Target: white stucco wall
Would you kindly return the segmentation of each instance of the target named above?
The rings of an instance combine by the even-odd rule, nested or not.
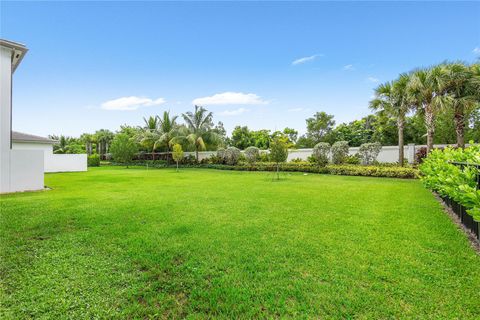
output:
[[[53,145],[44,143],[20,142],[14,142],[12,145],[12,149],[19,150],[38,150],[43,152],[44,158],[44,172],[66,172],[87,171],[87,154],[53,154]]]
[[[398,158],[399,150],[398,146],[383,146],[376,160],[383,163],[394,163],[398,162]],[[287,161],[290,161],[294,159],[301,159],[307,161],[308,157],[313,153],[313,149],[294,149],[290,150],[288,156]],[[409,144],[404,146],[404,156],[410,164],[415,161],[415,154],[417,150],[423,147],[426,147],[426,145],[419,145]],[[205,159],[216,153],[216,151],[204,151],[199,153],[199,160]],[[354,155],[358,153],[359,147],[350,147],[349,150],[349,155]],[[434,145],[435,148],[443,148],[447,146],[455,146],[453,145],[442,144],[440,145]],[[184,155],[186,158],[189,154],[195,156],[195,152],[185,152]],[[263,152],[269,152],[267,151],[260,151]]]
[[[42,150],[10,150],[11,169],[10,184],[10,188],[9,192],[27,191],[40,190],[44,189],[44,159]]]

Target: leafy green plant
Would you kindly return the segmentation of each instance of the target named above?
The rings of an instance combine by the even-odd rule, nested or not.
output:
[[[331,147],[329,143],[324,142],[320,142],[314,146],[312,154],[314,160],[317,165],[324,166],[328,164],[330,151]]]
[[[89,155],[87,159],[87,163],[88,167],[99,167],[100,165],[100,156],[97,154],[91,154],[93,155]]]
[[[183,158],[184,157],[184,153],[182,148],[180,144],[175,144],[173,147],[173,152],[172,156],[173,158],[176,162],[176,166],[177,166],[176,170],[178,171],[179,163]]]
[[[365,143],[361,145],[358,152],[359,156],[362,161],[362,164],[366,165],[370,165],[371,164],[375,161],[378,156],[382,147],[380,143],[379,142],[375,142],[373,143]]]
[[[234,147],[229,147],[225,150],[224,155],[225,163],[229,165],[236,165],[239,161],[241,155],[241,151],[238,148]]]
[[[124,134],[117,134],[113,140],[110,149],[113,158],[115,162],[127,164],[126,165],[128,169],[128,164],[132,159],[136,152],[138,151],[137,146],[133,140],[128,135]]]
[[[337,141],[332,145],[331,149],[332,159],[332,163],[335,164],[342,164],[347,156],[348,156],[348,151],[349,147],[347,141]]]
[[[245,157],[246,161],[250,164],[254,164],[259,160],[260,156],[260,152],[258,148],[253,146],[249,146],[251,147],[246,148],[244,152]]]
[[[279,178],[279,171],[280,167],[279,164],[284,162],[287,160],[288,156],[288,143],[285,138],[279,137],[275,137],[270,144],[270,156],[269,154],[271,161],[272,161],[276,163],[277,170],[277,181]]]
[[[467,212],[472,215],[475,220],[480,221],[480,190],[477,189],[477,178],[480,173],[479,168],[468,164],[480,164],[480,145],[474,145],[471,141],[471,146],[465,149],[448,147],[442,150],[438,149],[433,149],[423,161],[419,168],[422,174],[422,181],[426,187],[436,192],[442,196],[446,196],[467,208]],[[464,163],[464,165],[455,165],[454,162]]]

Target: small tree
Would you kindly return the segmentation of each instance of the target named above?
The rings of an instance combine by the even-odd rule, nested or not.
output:
[[[137,146],[134,141],[125,134],[117,134],[113,140],[109,150],[112,155],[113,159],[117,162],[126,164],[127,169],[128,167],[128,163],[132,160],[134,155],[138,151]]]
[[[179,164],[179,160],[180,161],[183,159],[184,155],[184,153],[181,145],[179,144],[175,144],[173,147],[173,152],[172,156],[175,161],[176,161],[177,169],[176,169],[178,173]]]
[[[324,166],[328,164],[329,159],[329,155],[331,147],[329,143],[323,142],[319,142],[321,143],[316,144],[313,149],[313,154],[312,154],[314,158],[316,163],[320,166]]]
[[[378,142],[374,142],[376,143],[365,143],[361,145],[358,152],[363,164],[368,165],[375,161],[379,154],[382,147],[380,143]]]
[[[287,160],[288,156],[288,142],[285,138],[281,137],[275,137],[270,144],[270,160],[276,163],[277,170],[277,181],[279,178],[279,164],[284,162]]]
[[[348,155],[349,146],[347,141],[338,141],[333,144],[331,148],[332,158],[332,162],[335,164],[339,164],[343,163],[345,159]]]
[[[248,163],[251,165],[255,164],[256,162],[260,157],[260,153],[259,148],[252,146],[250,146],[244,151],[245,157]]]

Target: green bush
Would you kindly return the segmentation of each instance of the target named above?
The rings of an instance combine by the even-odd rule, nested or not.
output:
[[[372,143],[366,143],[362,144],[359,148],[359,153],[358,151],[359,156],[362,161],[362,164],[367,165],[369,165],[373,163],[377,159],[378,155],[379,154],[382,147],[380,143],[379,142],[376,142]]]
[[[438,149],[432,150],[423,161],[419,168],[422,174],[422,180],[425,186],[443,196],[448,197],[467,208],[467,212],[474,217],[475,221],[480,221],[480,190],[477,190],[476,179],[480,172],[477,167],[468,165],[460,166],[454,164],[451,162],[458,162],[476,164],[480,164],[480,145],[475,145],[471,142],[471,146],[465,149],[448,147],[442,150]]]
[[[350,164],[357,165],[361,162],[359,157],[357,153],[356,155],[350,155],[344,158],[344,163],[346,164]]]
[[[245,158],[248,163],[253,164],[257,162],[259,160],[260,156],[260,152],[258,148],[253,146],[251,146],[244,150],[244,152]]]
[[[348,156],[349,147],[347,141],[337,141],[332,145],[331,149],[332,159],[332,163],[335,164],[340,164],[344,163],[345,158]]]
[[[100,165],[100,156],[97,154],[93,154],[89,156],[88,155],[87,162],[88,167],[99,167]]]
[[[241,154],[241,152],[238,148],[234,147],[229,147],[225,150],[224,155],[224,159],[226,164],[231,165],[235,165],[239,162]]]
[[[314,161],[317,165],[324,166],[328,164],[329,160],[329,156],[331,147],[329,143],[324,142],[320,142],[314,146],[312,154]]]

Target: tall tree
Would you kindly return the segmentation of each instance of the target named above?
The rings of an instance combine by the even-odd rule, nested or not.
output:
[[[449,63],[442,66],[442,69],[444,73],[445,80],[443,83],[443,93],[450,99],[446,99],[447,104],[452,110],[454,114],[454,121],[458,147],[465,147],[465,133],[466,117],[478,104],[480,97],[480,70],[479,65],[468,66],[463,63]]]
[[[95,135],[97,143],[97,152],[103,160],[104,158],[106,153],[108,153],[109,145],[111,141],[112,141],[114,137],[114,133],[106,129],[100,129],[95,132]]]
[[[159,121],[158,116],[150,116],[147,118],[143,117],[144,123],[144,129],[151,130],[157,130]]]
[[[195,147],[195,152],[197,163],[199,159],[198,152],[206,149],[207,144],[212,143],[212,144],[218,142],[218,134],[212,130],[213,124],[212,120],[213,116],[212,112],[208,112],[205,108],[195,105],[195,108],[193,112],[190,111],[183,114],[182,115],[187,125],[188,131],[189,131],[185,138]]]
[[[324,111],[315,113],[313,117],[306,119],[307,129],[307,137],[311,139],[316,143],[323,141],[329,133],[333,130],[335,123],[334,119],[333,121],[334,116],[323,112]]]
[[[403,74],[396,80],[382,84],[375,89],[375,98],[370,103],[371,108],[387,115],[395,118],[397,123],[398,133],[399,158],[398,162],[402,167],[404,162],[404,131],[406,115],[411,108],[411,103],[407,94],[407,88],[409,81],[409,75]]]
[[[92,148],[94,141],[95,140],[93,135],[88,133],[83,133],[80,137],[80,141],[84,143],[85,144],[85,148],[87,155],[91,155],[92,153]]]
[[[424,115],[425,121],[425,125],[427,132],[427,152],[430,152],[433,148],[435,128],[435,120],[439,110],[443,107],[445,100],[441,94],[441,90],[443,85],[444,75],[442,68],[439,66],[435,66],[430,68],[415,71],[411,76],[408,86],[408,92],[412,100],[412,102],[420,112]]]
[[[155,142],[155,146],[162,145],[166,147],[167,153],[167,164],[169,160],[168,155],[170,152],[170,148],[174,141],[173,141],[176,136],[178,136],[178,127],[176,121],[179,116],[172,116],[171,118],[169,112],[164,111],[163,115],[161,118],[157,116],[158,121],[157,138]]]

